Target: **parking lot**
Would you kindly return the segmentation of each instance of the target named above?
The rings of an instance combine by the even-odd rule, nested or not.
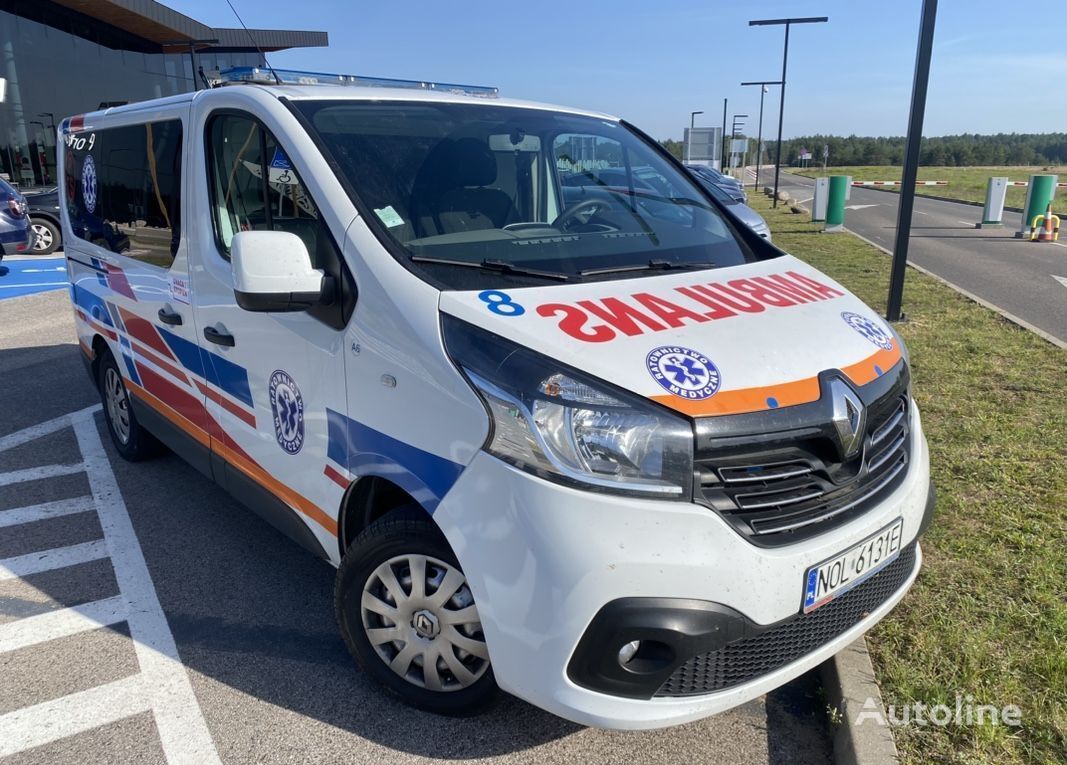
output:
[[[5,763],[412,762],[449,760],[503,762],[825,763],[831,758],[817,682],[810,676],[726,714],[673,729],[639,733],[586,730],[508,696],[479,718],[447,719],[415,711],[386,696],[351,662],[335,625],[332,609],[333,569],[302,551],[171,454],[136,466],[120,460],[112,450],[79,356],[67,293],[63,290],[0,301],[0,382],[7,404],[0,422],[0,757]]]

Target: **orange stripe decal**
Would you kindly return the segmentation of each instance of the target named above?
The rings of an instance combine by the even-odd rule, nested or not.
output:
[[[676,411],[692,416],[710,416],[756,412],[813,402],[821,396],[818,376],[766,386],[722,391],[704,400],[693,400],[671,395],[655,395],[652,399]],[[867,384],[895,365],[901,357],[899,346],[894,342],[894,348],[890,350],[881,350],[854,364],[841,368],[846,377],[857,385]],[[768,399],[773,399],[777,406],[770,405]]]
[[[306,516],[317,523],[333,536],[337,536],[337,521],[312,502],[275,479],[254,462],[217,440],[213,440],[212,445],[214,450],[228,462],[272,493],[296,511]]]

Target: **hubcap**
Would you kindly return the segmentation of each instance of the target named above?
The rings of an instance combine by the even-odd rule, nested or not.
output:
[[[130,418],[128,397],[120,375],[113,367],[105,371],[104,388],[105,402],[108,410],[110,423],[117,437],[122,444],[128,443],[130,436]]]
[[[33,224],[31,227],[35,235],[34,249],[39,250],[43,250],[49,248],[53,242],[53,236],[51,230],[45,226],[38,224]]]
[[[396,556],[379,566],[368,578],[362,593],[361,612],[365,633],[378,655],[395,673],[414,685],[434,691],[455,691],[469,686],[478,680],[489,667],[489,657],[477,610],[464,575],[457,567],[431,557],[420,555]]]

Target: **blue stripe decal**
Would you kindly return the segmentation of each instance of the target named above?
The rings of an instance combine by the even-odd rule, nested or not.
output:
[[[174,334],[167,330],[157,326],[156,329],[178,359],[182,366],[202,378],[208,378],[204,371],[204,366],[200,347],[196,344]]]
[[[184,367],[245,404],[251,408],[254,404],[250,389],[247,371],[242,367],[202,348],[195,344],[169,331],[157,326],[159,333]]]
[[[328,458],[357,476],[372,474],[389,479],[411,494],[428,512],[433,513],[442,499],[462,473],[464,466],[400,441],[327,408],[328,434]]]
[[[134,362],[132,348],[129,339],[124,336],[120,336],[120,347],[122,356],[129,374],[130,379],[138,385],[142,384]]]
[[[114,326],[109,312],[105,303],[102,299],[85,288],[74,285],[73,292],[75,304],[82,309],[85,313],[103,324],[110,326]]]

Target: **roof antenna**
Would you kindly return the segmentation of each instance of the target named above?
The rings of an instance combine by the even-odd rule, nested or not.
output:
[[[259,46],[254,37],[247,28],[234,6],[231,0],[226,0],[231,10],[248,36],[252,44],[260,55],[267,69],[268,69],[278,85],[282,85],[283,83],[280,78],[271,66],[267,60],[265,54]]]

